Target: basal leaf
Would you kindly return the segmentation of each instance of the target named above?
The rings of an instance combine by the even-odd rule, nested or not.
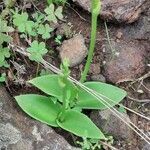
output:
[[[47,94],[55,97],[59,99],[59,101],[63,102],[62,101],[63,92],[62,94],[62,88],[59,83],[59,76],[54,74],[52,75],[47,75],[35,78],[29,81],[29,83],[33,84],[35,86]],[[71,82],[68,82],[69,86],[70,86],[69,91],[70,89],[73,94],[74,94],[75,89],[76,90],[74,86]]]
[[[81,113],[76,111],[70,110],[71,111],[67,111],[64,117],[64,120],[60,122],[61,121],[57,120],[58,125],[62,128],[70,132],[71,132],[76,135],[82,137],[98,139],[105,139],[105,136],[104,135],[96,125],[85,115]]]
[[[92,89],[98,93],[104,95],[103,99],[108,102],[111,106],[112,107],[119,103],[127,94],[125,91],[119,88],[112,85],[110,85],[105,83],[97,82],[88,82],[84,83],[85,87],[86,85],[87,87]],[[104,105],[96,98],[84,90],[82,88],[79,92],[77,104],[77,105],[75,106],[80,107],[84,109],[105,109],[109,107],[105,105]],[[108,100],[111,99],[112,101]]]
[[[55,103],[48,97],[39,95],[31,94],[26,94],[28,95],[24,95],[16,96],[15,98],[20,107],[29,115],[35,119],[52,126],[57,127],[56,119],[58,115],[60,110],[61,110],[61,106],[57,103],[53,104]]]

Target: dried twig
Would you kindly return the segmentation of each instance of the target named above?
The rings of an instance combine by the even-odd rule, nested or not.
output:
[[[133,98],[129,96],[127,98],[133,101],[140,103],[149,103],[150,101],[150,99],[144,99],[140,100],[135,98]]]

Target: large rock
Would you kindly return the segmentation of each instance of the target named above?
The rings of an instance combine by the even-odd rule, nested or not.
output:
[[[107,109],[108,110],[100,111],[93,111],[91,114],[91,118],[95,124],[107,134],[114,136],[117,140],[122,140],[120,139],[128,141],[132,139],[133,135],[133,133],[131,129],[121,120],[117,117],[109,110]],[[121,114],[120,116],[121,118],[121,115],[123,116],[125,122],[130,121],[129,117],[127,116],[129,115],[123,114]]]
[[[11,98],[5,89],[5,88],[1,86],[0,89],[0,149],[15,150],[69,150],[76,149],[71,146],[68,143],[63,137],[55,133],[55,131],[50,127],[37,121],[36,121],[25,114],[22,111],[16,104],[16,103],[12,97]]]
[[[102,18],[106,19],[107,20],[116,22],[116,21],[120,23],[124,22],[127,23],[131,23],[137,20],[139,17],[141,13],[144,9],[143,4],[147,1],[145,0],[101,0],[102,4],[102,9],[100,14]],[[72,0],[76,2],[82,7],[86,10],[91,11],[91,0]]]
[[[61,47],[59,49],[60,53],[60,57],[62,61],[66,58],[69,60],[70,66],[71,67],[75,66],[81,63],[86,56],[87,54],[87,48],[86,48],[84,39],[82,35],[81,34],[77,34],[79,35],[76,35],[72,38],[63,42]]]
[[[150,0],[147,4],[149,7],[143,15],[143,16],[139,18],[139,20],[131,25],[126,26],[122,28],[122,30],[124,37],[128,38],[129,39],[144,40],[149,40],[150,42]]]
[[[145,55],[146,55],[145,51],[145,47],[136,42],[112,42],[112,47],[114,48],[115,52],[115,54],[109,54],[111,55],[107,61],[106,60],[106,64],[104,68],[104,73],[107,80],[114,83],[118,83],[121,82],[134,80],[136,78],[141,76],[144,72],[146,67],[145,63],[146,59]]]

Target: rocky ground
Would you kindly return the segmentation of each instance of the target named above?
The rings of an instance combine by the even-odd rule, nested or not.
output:
[[[99,21],[95,54],[93,60],[90,71],[88,76],[88,80],[95,80],[110,83],[124,88],[128,93],[128,97],[123,102],[124,105],[143,114],[148,117],[150,117],[150,57],[150,2],[145,0],[135,0],[131,1],[127,0],[106,0],[102,2],[102,10]],[[63,133],[62,136],[57,133],[51,128],[32,119],[23,113],[17,105],[12,96],[24,93],[35,91],[35,89],[32,89],[25,85],[20,86],[8,81],[6,88],[0,86],[0,149],[5,150],[5,149],[12,150],[69,150],[76,149],[68,143],[74,143],[66,140],[68,136]],[[46,60],[58,66],[61,60],[66,56],[69,58],[71,65],[71,73],[74,78],[79,79],[85,63],[87,54],[90,37],[90,15],[88,11],[90,12],[90,0],[74,0],[75,3],[70,6],[66,6],[64,11],[65,15],[65,21],[59,25],[56,32],[63,35],[65,34],[67,38],[60,47],[56,47],[54,56],[50,57],[46,55]],[[110,111],[107,110],[102,112],[94,111],[90,114],[92,120],[108,134],[112,135],[115,139],[114,146],[120,150],[149,150],[150,146],[143,141],[128,127],[121,121],[113,115]],[[123,114],[127,120],[130,120],[141,129],[150,137],[150,122],[137,116],[133,113],[129,112],[127,114]],[[107,20],[110,42],[106,35],[106,31],[103,19]],[[28,71],[33,70],[34,65],[33,64],[29,67],[25,66]],[[23,78],[25,81],[31,77],[28,73]]]

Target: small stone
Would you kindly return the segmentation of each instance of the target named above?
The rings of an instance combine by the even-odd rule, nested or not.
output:
[[[123,33],[119,31],[120,32],[117,32],[116,36],[118,39],[122,39],[121,38],[123,34]]]
[[[93,81],[97,81],[104,82],[105,84],[106,80],[105,77],[101,74],[95,74],[97,75],[92,75],[91,78]]]
[[[70,65],[70,67],[73,67],[81,63],[83,60],[87,55],[87,47],[85,46],[85,42],[83,36],[81,34],[77,34],[79,35],[76,35],[72,38],[63,42],[61,47],[59,47],[61,61],[63,61],[66,57],[69,61]]]
[[[135,78],[139,77],[144,73],[146,65],[145,64],[146,60],[145,53],[145,47],[135,42],[134,43],[130,42],[121,42],[119,43],[113,43],[113,45],[112,45],[117,52],[119,52],[119,55],[117,56],[111,54],[112,59],[106,61],[106,65],[104,67],[104,73],[107,80],[113,82],[113,83],[117,83],[121,82],[134,80]]]
[[[95,124],[107,134],[114,136],[116,139],[121,140],[119,139],[127,140],[127,141],[132,139],[133,135],[133,132],[132,131],[128,126],[109,110],[107,109],[108,110],[100,111],[93,111],[91,114],[91,118]],[[123,112],[120,116],[122,119],[124,116],[124,119],[123,119],[125,122],[130,121],[130,120],[127,114],[123,114]],[[121,116],[122,114],[122,118]]]

